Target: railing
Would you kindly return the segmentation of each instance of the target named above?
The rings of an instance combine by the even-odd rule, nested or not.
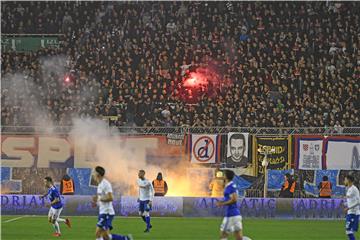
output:
[[[190,133],[211,133],[226,134],[230,132],[247,132],[251,134],[258,135],[301,135],[313,134],[336,135],[360,135],[360,127],[345,127],[339,128],[317,127],[295,128],[280,128],[258,127],[197,127],[193,128],[188,128]]]
[[[66,34],[59,33],[45,34],[47,33],[39,34],[26,34],[10,33],[3,33],[0,35],[5,36],[63,36]]]
[[[245,190],[245,197],[252,198],[260,198],[264,197],[264,193],[263,189],[249,189]],[[311,195],[307,194],[303,191],[299,190],[295,190],[293,198],[317,198],[318,196]],[[281,191],[268,191],[267,193],[267,197],[272,198],[279,198],[280,192]]]
[[[187,133],[196,134],[226,134],[230,132],[245,132],[256,135],[272,135],[276,136],[287,135],[317,135],[319,134],[329,136],[341,135],[354,136],[360,136],[360,127],[315,127],[293,128],[278,128],[256,127],[191,127],[187,126],[177,127],[133,127],[128,126],[124,127],[108,127],[109,132],[116,134],[131,135],[155,135],[178,134],[183,134]],[[35,133],[40,134],[67,134],[72,130],[73,126],[56,126],[52,127],[36,126],[2,126],[1,132],[7,134],[31,134]]]

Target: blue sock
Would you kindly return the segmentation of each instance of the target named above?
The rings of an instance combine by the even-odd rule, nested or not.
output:
[[[348,239],[351,240],[355,240],[355,237],[353,233],[352,234],[348,234]]]
[[[150,216],[146,216],[148,217],[145,217],[147,228],[150,228]]]
[[[111,234],[112,238],[112,240],[126,240],[129,239],[125,236],[115,234]]]

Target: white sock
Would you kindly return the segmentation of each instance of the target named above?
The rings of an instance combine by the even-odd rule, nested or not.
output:
[[[110,233],[109,236],[108,234],[109,240],[112,240],[112,235]]]
[[[100,238],[96,238],[96,240],[103,240],[103,238],[101,236]]]
[[[66,222],[66,219],[61,218],[57,218],[57,222]]]
[[[56,232],[56,233],[60,233],[60,227],[58,222],[56,220],[55,223],[53,225]]]

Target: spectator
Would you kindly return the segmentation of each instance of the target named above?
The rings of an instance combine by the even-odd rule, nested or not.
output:
[[[27,97],[9,91],[12,86],[10,78],[3,78],[1,116],[3,125],[33,125],[30,109],[37,109],[46,105],[45,113],[55,125],[71,125],[71,115],[100,117],[111,114],[121,115],[113,124],[119,126],[134,124],[141,126],[169,126],[186,124],[190,126],[297,127],[334,127],[337,121],[341,127],[360,126],[359,86],[360,70],[359,50],[360,40],[358,33],[359,26],[358,3],[349,2],[327,6],[325,2],[291,3],[282,2],[258,4],[251,2],[232,2],[231,6],[222,8],[213,2],[129,3],[117,4],[98,2],[5,2],[2,9],[2,33],[64,33],[60,38],[61,44],[58,49],[47,48],[31,53],[24,53],[9,51],[2,52],[2,76],[20,74]],[[182,87],[181,80],[188,72],[197,70],[199,66],[214,70],[221,78],[219,84],[209,85],[206,90],[192,95]],[[65,54],[66,60],[58,64],[74,70],[72,83],[63,85],[61,71],[43,71],[49,68],[42,60],[57,57]],[[174,106],[169,117],[161,114],[169,103]],[[150,14],[146,11],[150,5],[154,11]],[[151,109],[144,112],[144,104]],[[190,107],[190,102],[196,105]]]

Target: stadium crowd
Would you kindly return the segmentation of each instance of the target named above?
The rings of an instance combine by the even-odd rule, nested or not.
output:
[[[3,83],[2,94],[1,118],[3,125],[35,125],[31,120],[37,117],[46,118],[59,125],[71,125],[71,116],[111,116],[111,123],[117,126],[129,125],[146,126],[202,126],[287,127],[360,126],[360,41],[358,4],[353,2],[200,2],[111,2],[75,2],[4,2],[2,9],[2,34],[49,34],[60,33],[61,46],[56,49],[43,49],[28,54],[11,51],[1,53]],[[208,86],[211,91],[201,92],[192,103],[186,99],[187,93],[181,83],[185,75],[199,67],[210,68],[222,77],[221,86]],[[63,64],[66,71],[57,71],[53,65],[46,64],[54,59],[56,65]],[[68,72],[69,82],[64,81],[63,73]],[[13,89],[25,89],[23,94]]]

